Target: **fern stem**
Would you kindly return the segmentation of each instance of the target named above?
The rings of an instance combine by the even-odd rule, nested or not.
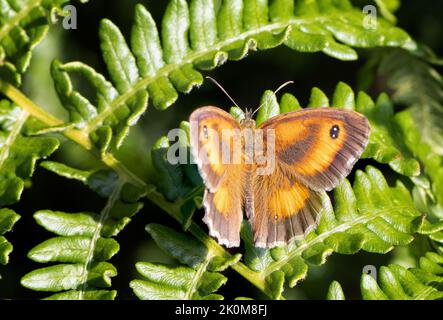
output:
[[[230,254],[214,240],[205,233],[197,224],[193,222],[190,227],[189,230],[193,236],[194,236],[205,245],[208,249],[214,253],[219,256],[230,256]],[[261,274],[254,271],[249,268],[241,262],[237,262],[237,263],[231,266],[231,268],[241,275],[261,291],[268,295],[264,278]]]
[[[198,287],[198,284],[209,264],[212,257],[213,256],[209,253],[206,257],[205,261],[200,264],[192,280],[192,283],[185,295],[185,299],[187,300],[191,300]]]
[[[8,158],[10,147],[12,145],[19,134],[28,116],[28,114],[25,110],[21,110],[21,112],[17,119],[17,120],[12,127],[12,129],[8,135],[8,136],[3,146],[0,150],[0,168],[2,167],[6,159]]]
[[[63,121],[57,118],[40,107],[38,106],[21,92],[20,90],[13,86],[9,83],[0,80],[0,91],[19,106],[24,110],[28,112],[29,114],[43,122],[49,126],[58,126],[63,124]]]
[[[89,270],[93,261],[95,248],[98,240],[101,234],[104,222],[107,220],[110,212],[115,203],[119,198],[122,187],[124,183],[120,180],[116,185],[109,198],[104,208],[101,212],[97,227],[94,232],[93,236],[89,244],[87,257],[83,265],[83,270],[81,278],[81,286],[79,290],[78,299],[83,301],[85,292],[87,288],[87,283]]]
[[[110,153],[106,153],[101,156],[101,160],[109,167],[117,173],[121,179],[129,183],[142,189],[148,188],[148,185],[135,174],[131,171],[122,163],[117,159]]]
[[[47,125],[51,127],[59,126],[64,124],[64,122],[46,111],[44,109],[37,105],[22,93],[20,90],[8,83],[0,80],[0,92],[1,92],[24,110],[37,119],[41,121]],[[93,151],[94,147],[88,136],[83,132],[79,130],[75,129],[67,129],[64,131],[64,135],[81,146],[90,151]]]

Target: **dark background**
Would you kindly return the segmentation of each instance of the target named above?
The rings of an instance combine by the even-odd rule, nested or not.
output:
[[[343,81],[356,89],[358,72],[371,52],[360,51],[361,60],[354,62],[343,62],[321,54],[302,54],[283,47],[257,53],[251,52],[248,58],[238,62],[229,62],[220,68],[205,74],[213,77],[219,81],[241,106],[254,108],[258,105],[262,92],[267,89],[274,89],[287,80],[292,80],[296,83],[283,90],[297,95],[302,105],[307,103],[311,87],[318,86],[330,96],[338,81]],[[104,18],[112,20],[123,32],[128,40],[133,19],[134,5],[138,2],[143,3],[153,15],[158,25],[167,4],[167,0],[92,0],[88,5],[75,4],[78,10],[78,30],[63,30],[60,23],[51,29],[50,34],[35,52],[32,64],[25,81],[24,91],[35,101],[60,117],[67,117],[54,94],[52,81],[49,75],[49,64],[54,57],[64,62],[77,60],[87,63],[106,76],[106,69],[101,58],[98,36],[99,21]],[[20,203],[13,207],[22,217],[8,237],[14,245],[10,265],[0,267],[0,298],[15,299],[41,298],[51,294],[30,291],[19,285],[20,278],[29,271],[45,266],[26,259],[27,252],[37,244],[53,236],[37,225],[32,216],[37,210],[48,209],[70,212],[91,211],[100,212],[105,201],[78,182],[62,178],[38,166],[29,189],[25,190]],[[166,111],[160,112],[150,106],[138,126],[132,129],[129,138],[117,156],[145,180],[153,180],[149,164],[149,150],[155,140],[187,118],[196,107],[209,104],[229,109],[230,102],[219,89],[206,80],[201,88],[193,90],[191,94],[181,95],[177,102]],[[355,299],[360,298],[359,282],[362,269],[366,264],[378,267],[396,261],[408,262],[405,248],[397,248],[394,252],[384,255],[361,253],[351,256],[335,254],[329,258],[327,264],[321,267],[311,267],[308,278],[294,289],[285,291],[286,298],[324,299],[331,280],[337,280],[341,283],[348,298]],[[172,262],[152,241],[144,230],[146,223],[157,222],[179,227],[166,213],[146,201],[145,206],[116,238],[121,246],[120,252],[110,261],[117,267],[118,276],[113,279],[113,288],[118,291],[117,299],[136,299],[128,285],[130,280],[138,277],[134,265],[138,260]],[[410,33],[413,38],[428,45],[438,54],[442,54],[443,42],[443,1],[405,1],[397,13],[398,25]],[[94,160],[81,149],[68,141],[64,141],[62,146],[51,159],[80,168],[89,168]],[[240,296],[263,298],[249,283],[232,271],[227,271],[228,282],[220,292],[228,298]],[[204,213],[196,213],[196,220],[200,220]],[[368,1],[356,1],[361,4],[372,3]]]

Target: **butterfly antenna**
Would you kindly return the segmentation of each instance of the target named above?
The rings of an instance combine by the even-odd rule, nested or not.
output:
[[[293,81],[288,81],[284,83],[277,88],[273,93],[274,96],[276,96],[276,95],[279,91],[285,87],[290,84],[292,84],[295,82]],[[263,103],[252,113],[251,117],[264,106],[265,102]]]
[[[227,92],[216,80],[208,76],[205,77],[210,80],[222,90],[225,94],[231,101],[232,103],[233,101],[234,105],[241,109],[237,103],[235,101]]]

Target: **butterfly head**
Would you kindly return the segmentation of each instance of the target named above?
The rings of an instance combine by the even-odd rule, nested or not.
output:
[[[253,113],[252,109],[250,109],[246,108],[245,113],[245,117],[240,122],[241,126],[245,128],[254,128],[256,127],[256,123],[254,119],[252,118],[253,114]]]

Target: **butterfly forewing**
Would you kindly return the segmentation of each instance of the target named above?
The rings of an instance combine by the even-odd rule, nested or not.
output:
[[[370,130],[368,120],[362,115],[353,111],[329,108],[318,108],[291,112],[274,117],[262,124],[260,128],[264,130],[275,129],[276,143],[276,161],[295,175],[304,184],[317,191],[325,190],[329,191],[339,184],[342,179],[350,173],[355,162],[359,159],[367,144]]]

